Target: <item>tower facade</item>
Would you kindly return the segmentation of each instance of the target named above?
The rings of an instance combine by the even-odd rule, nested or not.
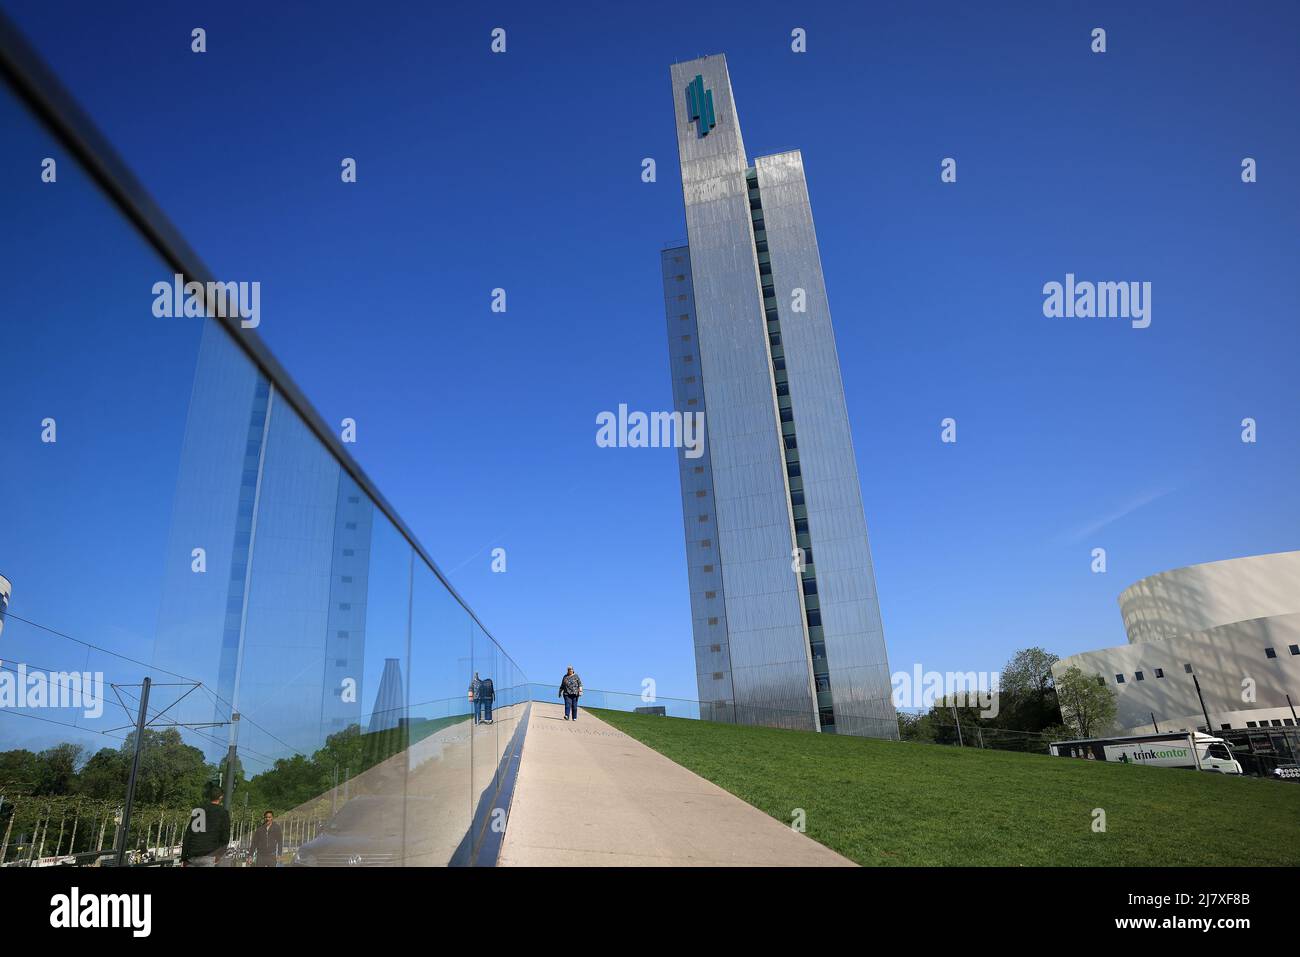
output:
[[[850,429],[801,155],[795,151],[747,160],[724,56],[710,56],[674,65],[671,72],[688,241],[661,253],[675,409],[683,413],[704,412],[704,454],[679,457],[699,696],[705,718],[888,738],[898,737],[884,638]]]

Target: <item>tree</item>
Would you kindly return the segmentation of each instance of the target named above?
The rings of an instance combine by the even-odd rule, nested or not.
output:
[[[1051,667],[1059,661],[1059,657],[1039,647],[1018,650],[1004,667],[1001,678],[1001,692],[1000,699],[1006,727],[1024,731],[1040,731],[1048,726],[1056,723],[1059,706]]]
[[[90,757],[82,769],[79,778],[79,792],[89,798],[117,801],[122,800],[125,790],[128,773],[129,759],[122,751],[109,748],[103,748]]]
[[[84,749],[81,745],[65,742],[43,751],[38,755],[39,765],[33,794],[42,795],[64,795],[74,792],[78,767],[82,760]]]
[[[980,707],[969,704],[965,693],[955,693],[941,697],[935,702],[925,717],[933,731],[932,739],[935,743],[946,744],[964,744],[969,746],[974,743],[977,727],[981,724],[987,727],[993,726],[988,719],[983,718]]]
[[[930,714],[917,714],[905,712],[900,710],[897,714],[899,724],[900,740],[933,743],[935,739],[935,730]]]
[[[36,785],[39,778],[40,759],[32,751],[24,749],[0,752],[0,785],[17,788],[25,793],[30,793]]]
[[[136,785],[136,800],[142,804],[173,806],[193,806],[202,802],[203,785],[214,774],[199,748],[185,744],[178,730],[174,728],[159,730],[145,728],[141,759]],[[112,764],[106,760],[102,770],[106,779],[115,767],[119,776],[116,794],[106,793],[103,797],[124,795],[134,750],[135,734],[133,730],[123,742],[116,763]]]
[[[332,779],[336,767],[341,781],[350,774],[356,775],[369,766],[366,762],[365,745],[359,725],[353,724],[346,728],[327,737],[325,745],[313,755],[312,760]]]
[[[1116,703],[1114,691],[1094,675],[1086,674],[1076,666],[1071,666],[1056,680],[1056,692],[1063,721],[1072,728],[1079,737],[1086,738],[1103,734],[1113,723],[1116,713]]]
[[[291,757],[277,760],[272,769],[256,777],[252,782],[251,787],[259,802],[274,809],[290,809],[320,795],[329,789],[331,781],[317,764],[300,754],[296,754]]]
[[[1068,725],[1057,723],[1046,727],[1042,729],[1041,733],[1045,742],[1052,742],[1071,739],[1076,736],[1075,730]]]

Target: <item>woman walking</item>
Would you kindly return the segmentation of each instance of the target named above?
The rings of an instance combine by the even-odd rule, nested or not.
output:
[[[563,697],[565,705],[565,713],[564,720],[572,720],[576,722],[578,718],[578,700],[583,691],[581,679],[570,665],[560,683],[559,694]]]

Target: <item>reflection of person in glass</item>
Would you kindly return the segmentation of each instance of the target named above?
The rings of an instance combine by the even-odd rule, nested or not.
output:
[[[578,721],[578,700],[583,691],[581,680],[572,666],[569,666],[565,675],[560,682],[559,695],[563,697],[565,705],[565,713],[564,720]]]
[[[480,692],[481,680],[478,672],[476,671],[470,684],[469,689],[468,697],[473,707],[473,724],[481,724],[483,708]]]
[[[265,810],[263,824],[254,831],[250,845],[250,851],[255,867],[277,867],[282,848],[282,830],[280,825],[274,822],[274,816],[272,810]]]
[[[494,723],[492,709],[495,694],[493,680],[488,677],[480,680],[477,695],[477,699],[481,712],[481,722],[488,724]]]
[[[207,790],[209,805],[193,809],[182,840],[181,857],[181,866],[196,867],[215,867],[226,853],[229,841],[230,829],[229,814],[221,804],[224,793],[218,784],[209,784]]]

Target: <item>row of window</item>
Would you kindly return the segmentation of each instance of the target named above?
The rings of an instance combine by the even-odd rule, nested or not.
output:
[[[360,494],[345,494],[338,513],[345,534],[337,536],[338,555],[344,561],[335,560],[332,576],[336,582],[329,591],[339,613],[330,615],[330,624],[335,632],[335,640],[328,643],[324,651],[328,660],[332,660],[338,678],[330,682],[341,690],[346,684],[341,677],[358,666],[356,655],[360,653],[356,642],[351,640],[352,629],[336,627],[354,621],[352,602],[337,600],[356,594],[354,575],[338,573],[340,567],[353,567],[356,563],[351,560],[356,550],[342,548],[342,541],[356,542],[361,525],[367,525],[363,536],[369,536],[369,523],[359,522],[358,516],[366,514],[370,504],[362,508]],[[359,638],[364,642],[365,624],[361,624],[357,632]],[[340,718],[332,718],[330,723],[337,728]],[[345,695],[340,694],[336,696],[342,704]]]
[[[695,374],[682,378],[683,385],[694,385],[697,381]],[[703,465],[694,465],[691,474],[701,475],[705,472]],[[694,396],[685,399],[688,407],[696,406],[700,400]],[[709,626],[717,626],[720,622],[718,616],[710,616],[707,620]],[[702,548],[712,548],[712,539],[703,539],[699,542]],[[695,498],[706,498],[708,493],[704,488],[695,491]],[[705,591],[706,600],[715,600],[717,596],[716,591]],[[714,572],[714,564],[707,564],[701,567],[704,573]],[[709,519],[708,513],[698,514],[698,522],[707,523]],[[680,335],[680,341],[690,343],[692,336],[688,333]],[[688,354],[683,357],[683,363],[693,363],[694,355]],[[691,314],[683,312],[679,316],[680,321],[689,321]],[[684,282],[686,278],[685,273],[674,276],[676,282]],[[716,671],[713,675],[714,680],[722,680],[724,674]],[[721,646],[716,644],[711,646],[711,651],[717,652],[721,651]],[[674,263],[683,262],[683,257],[674,257]],[[685,302],[686,296],[682,295],[677,298]]]
[[[779,311],[777,305],[756,171],[750,170],[747,175],[756,249],[769,343],[769,350],[787,470],[791,511],[795,529],[797,545],[804,550],[801,584],[805,600],[805,614],[810,636],[810,651],[814,661],[814,682],[817,693],[829,695],[832,687],[827,673],[824,644],[819,640],[813,641],[814,630],[820,640],[821,619],[817,598],[817,588],[795,430],[795,417],[789,395],[788,374],[781,335]],[[828,700],[819,710],[822,728],[833,729],[835,722],[833,707]]]
[[[1266,658],[1275,660],[1278,656],[1275,648],[1271,647],[1264,648]],[[1300,656],[1300,644],[1290,644],[1287,649],[1292,656]],[[1166,677],[1162,668],[1154,668],[1154,677],[1158,679]],[[1115,674],[1115,684],[1122,684],[1126,682],[1125,674]],[[1145,680],[1145,673],[1139,670],[1134,673],[1134,680],[1139,681]],[[1190,663],[1184,663],[1184,672],[1190,674],[1194,671]],[[1098,679],[1099,683],[1104,684],[1106,679],[1099,675]]]
[[[1163,669],[1159,668],[1154,668],[1154,678],[1161,679],[1165,677]],[[1143,671],[1135,671],[1134,676],[1136,681],[1142,681],[1146,679]],[[1117,684],[1121,684],[1125,683],[1125,675],[1121,673],[1115,675],[1115,680]],[[1184,669],[1191,674],[1191,667],[1189,663]],[[1099,683],[1104,684],[1104,677],[1098,676]]]

